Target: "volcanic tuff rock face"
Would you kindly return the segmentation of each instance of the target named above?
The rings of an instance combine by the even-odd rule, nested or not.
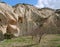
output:
[[[59,26],[60,22],[59,19],[60,21],[60,13],[59,15],[60,11],[48,8],[43,8],[39,9],[31,5],[25,4],[18,4],[15,6],[10,6],[5,3],[0,3],[0,29],[3,33],[3,34],[7,33],[5,32],[13,34],[16,36],[25,35],[23,34],[28,34],[33,31],[35,31],[33,30],[39,27],[42,27],[43,30],[45,27],[45,31],[47,28],[46,27],[51,25],[52,27],[52,25],[60,28],[60,24]],[[57,22],[59,23],[56,23]],[[44,27],[44,28],[43,29],[43,27]]]

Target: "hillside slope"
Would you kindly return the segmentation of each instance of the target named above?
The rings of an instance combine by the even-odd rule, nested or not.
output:
[[[50,33],[51,31],[52,33],[57,33],[57,32],[60,33],[59,31],[60,31],[60,25],[59,24],[60,24],[60,12],[59,9],[55,10],[50,8],[41,8],[40,9],[35,7],[35,6],[32,5],[29,5],[29,4],[18,4],[14,6],[10,6],[7,4],[6,3],[0,3],[0,31],[2,31],[4,35],[5,33],[10,33],[10,34],[13,34],[14,36],[21,36],[21,35],[26,35],[26,34],[31,35],[31,33],[36,35],[36,34],[40,34],[40,32],[43,32],[44,33],[46,32],[46,33]],[[57,30],[55,30],[56,28]],[[42,30],[42,31],[39,31]],[[36,30],[35,29],[36,29]],[[35,31],[35,32],[34,32]],[[54,31],[54,32],[53,31]],[[38,33],[37,33],[38,32]]]

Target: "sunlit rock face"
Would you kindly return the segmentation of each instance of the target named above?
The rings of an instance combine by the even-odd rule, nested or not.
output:
[[[13,35],[18,37],[19,36],[29,34],[33,31],[38,28],[40,29],[40,26],[43,30],[43,31],[47,29],[49,29],[53,26],[52,25],[55,27],[55,24],[57,28],[59,25],[59,29],[60,27],[59,23],[60,25],[60,23],[59,19],[60,21],[60,13],[59,15],[60,11],[58,14],[58,11],[50,8],[41,8],[39,9],[34,6],[26,4],[18,4],[14,6],[9,6],[8,4],[4,3],[0,3],[0,30],[4,33],[2,34],[9,33],[13,34]],[[34,33],[33,32],[33,34],[34,34]],[[50,26],[51,26],[51,27],[50,27]],[[49,27],[49,28],[48,28],[48,27]]]
[[[0,29],[3,32],[4,35],[7,32],[7,27],[9,27],[8,25],[14,25],[17,26],[17,19],[19,19],[17,18],[19,16],[12,11],[15,10],[10,6],[5,3],[0,3]],[[11,27],[11,28],[14,28],[14,27]],[[10,29],[10,28],[9,28]],[[12,30],[12,29],[11,30]],[[14,29],[13,29],[14,30]],[[11,31],[12,32],[12,31]],[[17,31],[16,32],[17,32]]]

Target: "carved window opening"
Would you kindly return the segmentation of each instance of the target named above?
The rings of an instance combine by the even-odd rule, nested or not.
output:
[[[23,23],[23,17],[19,17],[18,20],[18,22]]]
[[[2,21],[0,18],[0,23]]]

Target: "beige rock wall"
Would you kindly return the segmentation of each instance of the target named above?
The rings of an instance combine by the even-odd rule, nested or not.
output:
[[[54,9],[50,9],[50,8],[41,8],[41,9],[39,9],[31,5],[28,5],[28,4],[19,4],[14,6],[10,6],[8,4],[5,4],[5,3],[0,3],[0,29],[3,32],[3,34],[7,32],[15,35],[15,36],[25,35],[25,34],[28,34],[35,30],[34,29],[38,28],[38,27],[42,27],[43,30],[43,26],[44,28],[46,27],[47,25],[51,25],[49,24],[49,20],[51,24],[55,24],[55,21],[58,22],[59,25],[58,19],[54,17],[60,17],[59,14],[57,12],[55,13],[55,10]],[[50,18],[52,18],[50,19]],[[48,21],[46,22],[46,21]],[[57,25],[57,23],[56,24]],[[44,25],[42,26],[42,25]],[[57,20],[57,21],[56,20]],[[51,22],[52,22],[52,23]],[[48,24],[47,24],[48,23]],[[45,26],[46,25],[46,26]],[[55,26],[55,25],[54,25]],[[45,27],[44,27],[45,26]],[[60,26],[59,27],[60,27]]]

